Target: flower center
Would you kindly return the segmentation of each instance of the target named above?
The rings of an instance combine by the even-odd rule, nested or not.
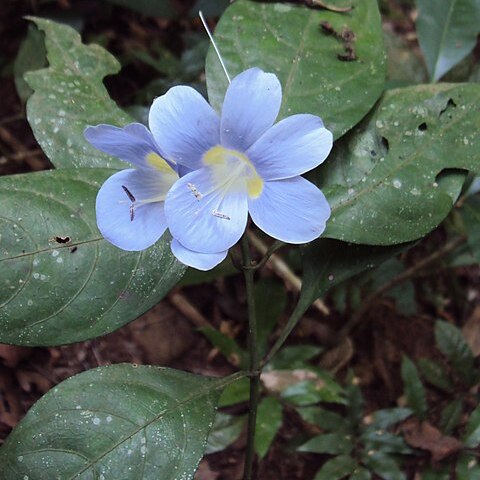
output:
[[[213,176],[214,185],[219,189],[231,190],[234,189],[246,190],[250,198],[257,198],[261,195],[263,188],[263,180],[259,175],[251,162],[246,155],[235,150],[227,149],[221,146],[217,145],[206,152],[203,157],[203,163],[207,166],[209,166]]]

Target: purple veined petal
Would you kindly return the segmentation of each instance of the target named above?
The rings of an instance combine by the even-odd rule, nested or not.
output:
[[[212,147],[218,144],[220,139],[219,135],[220,121],[218,115],[202,96],[199,92],[190,87],[184,86],[177,86],[172,88],[164,95],[155,99],[149,113],[149,126],[156,141],[161,147],[167,158],[174,162],[194,170],[201,167],[202,155]]]
[[[86,140],[96,148],[110,155],[114,156],[139,168],[156,169],[165,170],[169,167],[175,169],[174,165],[164,160],[162,154],[151,133],[145,126],[139,123],[132,123],[122,128],[110,125],[102,124],[95,126],[90,126],[85,129],[84,134]]]
[[[229,86],[223,103],[221,119],[221,144],[225,147],[241,151],[245,151],[267,130],[274,124],[280,109],[282,98],[282,91],[280,82],[274,74],[264,72],[258,68],[251,68],[241,73],[234,78]]]
[[[227,250],[237,242],[245,230],[248,217],[246,191],[239,189],[233,189],[227,192],[216,184],[208,167],[193,171],[179,179],[170,190],[165,201],[165,211],[170,232],[187,249],[203,253],[214,253]]]
[[[227,257],[228,250],[216,253],[205,253],[195,252],[186,248],[179,242],[175,239],[173,239],[171,245],[172,252],[180,262],[188,266],[204,271],[210,270],[223,261]]]
[[[164,199],[168,190],[176,177],[174,174],[169,177],[156,172],[132,169],[127,169],[116,173],[106,180],[98,192],[96,200],[96,212],[98,228],[106,240],[123,250],[132,251],[139,251],[147,248],[156,242],[166,230],[167,226],[164,208]],[[141,204],[142,201],[155,198],[159,201]]]
[[[331,212],[330,206],[322,192],[314,185],[302,177],[294,177],[294,178],[276,181],[265,182],[262,193],[258,199],[249,199],[249,211],[253,221],[259,228],[272,237],[287,243],[298,244],[309,242],[319,237],[323,232]]]
[[[259,175],[265,180],[277,180],[294,177],[313,169],[324,161],[330,153],[333,143],[332,133],[324,127],[322,120],[316,116],[308,114],[299,114],[285,118],[268,130],[246,153],[248,157],[255,167]]]

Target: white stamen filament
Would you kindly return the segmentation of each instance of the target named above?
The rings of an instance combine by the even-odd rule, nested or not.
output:
[[[199,11],[199,16],[212,44],[218,58],[225,74],[229,84],[230,82],[231,84],[231,80],[219,50],[214,40],[210,30],[203,15],[202,11]]]

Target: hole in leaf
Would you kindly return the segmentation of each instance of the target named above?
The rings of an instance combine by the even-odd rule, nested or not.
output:
[[[440,116],[441,116],[447,111],[452,108],[454,108],[457,106],[453,99],[450,98],[447,103],[444,109],[440,111]]]
[[[71,240],[69,236],[61,237],[63,236],[55,236],[54,238],[55,242],[59,243],[60,244],[64,244],[70,242],[70,240]]]
[[[418,126],[418,130],[423,131],[427,130],[427,128],[428,128],[426,123],[424,122]]]
[[[381,143],[386,152],[390,151],[389,150],[389,142],[387,138],[383,137],[381,137]]]

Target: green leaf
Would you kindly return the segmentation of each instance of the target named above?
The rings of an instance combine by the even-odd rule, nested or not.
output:
[[[297,345],[295,346],[287,346],[280,350],[268,364],[267,369],[276,370],[301,369],[307,366],[309,360],[320,353],[323,348],[311,345]]]
[[[242,378],[236,382],[232,383],[225,387],[222,394],[220,398],[219,405],[221,407],[225,407],[237,404],[243,402],[247,401],[249,398],[249,380],[246,378]]]
[[[437,81],[447,72],[469,54],[475,46],[477,41],[477,35],[480,31],[480,0],[436,0],[434,8],[430,0],[416,0],[418,11],[416,26],[420,46],[424,54],[431,81]]]
[[[145,15],[157,17],[163,17],[170,18],[174,17],[175,13],[171,0],[103,0],[122,7],[128,8]]]
[[[332,433],[319,435],[312,438],[303,444],[298,449],[298,451],[303,452],[320,453],[336,455],[349,455],[354,447],[354,440],[350,434],[339,433]]]
[[[424,377],[425,381],[438,388],[448,393],[454,392],[454,387],[450,379],[446,375],[446,370],[444,366],[433,360],[429,359],[418,359],[418,366],[423,377]]]
[[[98,368],[79,374],[61,383],[37,402],[10,435],[0,451],[1,480],[17,480],[24,478],[97,478],[172,480],[191,479],[203,454],[208,434],[213,422],[218,398],[222,389],[228,380],[202,377],[171,369],[121,364]]]
[[[458,426],[461,419],[463,407],[463,398],[456,398],[443,409],[442,412],[440,424],[441,431],[446,435],[450,435],[454,430]]]
[[[358,467],[357,462],[348,455],[340,455],[326,462],[315,476],[314,480],[339,480],[348,475],[352,474]]]
[[[236,416],[223,413],[217,413],[211,430],[208,437],[208,440],[205,452],[207,454],[215,453],[225,449],[239,437],[246,423],[246,416]]]
[[[411,241],[422,237],[436,227],[450,211],[460,192],[465,176],[459,169],[479,171],[480,165],[476,143],[480,113],[476,106],[480,99],[480,86],[472,84],[456,85],[441,84],[411,87],[388,91],[372,112],[356,129],[339,142],[327,161],[310,174],[310,178],[324,191],[332,208],[332,215],[327,225],[325,236],[351,242],[374,245],[388,245]],[[446,169],[457,169],[444,173],[439,179],[439,174]]]
[[[349,371],[347,381],[347,385],[345,390],[346,394],[347,416],[347,420],[352,431],[357,431],[362,422],[363,416],[364,399],[359,385],[352,371]]]
[[[40,69],[46,65],[46,55],[43,36],[41,32],[33,25],[29,25],[27,34],[21,44],[14,62],[14,76],[17,92],[22,102],[25,102],[32,93],[32,89],[28,85],[24,79],[24,73]]]
[[[456,327],[444,321],[438,320],[435,325],[435,337],[436,343],[439,349],[447,358],[457,374],[468,386],[472,386],[476,381],[476,377],[475,360],[473,354],[465,340],[461,331]]]
[[[470,448],[476,448],[480,443],[480,406],[477,406],[473,412],[471,413],[466,426],[466,431],[463,439],[465,447]]]
[[[83,137],[85,126],[106,123],[121,126],[129,123],[130,119],[111,99],[103,83],[103,77],[120,71],[120,65],[115,58],[98,45],[85,46],[81,42],[79,34],[70,27],[45,19],[36,18],[32,20],[44,32],[49,67],[26,75],[27,82],[34,91],[27,104],[27,116],[36,139],[50,160],[57,168],[74,167],[92,167],[125,168],[125,163],[101,152],[91,146]]]
[[[57,345],[80,341],[106,334],[133,320],[157,303],[178,281],[185,269],[171,254],[167,236],[143,252],[126,252],[115,247],[103,239],[96,226],[94,202],[98,187],[113,171],[104,169],[62,169],[0,178],[0,203],[3,209],[0,224],[0,342],[21,345]]]
[[[321,402],[344,403],[343,393],[343,389],[327,372],[317,368],[310,368],[304,371],[307,379],[302,381],[301,377],[296,377],[296,373],[301,372],[300,370],[293,370],[291,373],[291,384],[281,392],[281,397],[291,403],[302,406]],[[275,375],[283,371],[272,371],[262,374],[262,380],[268,375]],[[286,373],[289,371],[284,371]]]
[[[412,414],[411,410],[407,408],[393,408],[388,409],[379,410],[373,413],[373,418],[371,424],[364,428],[361,438],[364,445],[364,449],[368,451],[375,450],[386,453],[410,454],[412,450],[406,444],[402,437],[385,430],[404,420]]]
[[[419,419],[423,420],[426,418],[428,407],[426,399],[426,393],[423,385],[420,379],[416,366],[408,357],[404,356],[402,361],[401,372],[404,385],[404,394],[406,397],[408,405]]]
[[[480,466],[477,460],[474,455],[469,455],[463,452],[460,456],[457,462],[456,471],[456,480],[471,480],[475,479],[480,478]]]
[[[386,429],[400,422],[412,415],[412,411],[408,408],[390,408],[386,409],[378,410],[373,413],[373,417],[371,425],[372,429]]]
[[[323,429],[329,431],[333,431],[348,430],[348,426],[344,417],[339,414],[322,408],[317,406],[308,406],[306,407],[301,407],[297,408],[297,412],[301,415],[304,420],[308,422],[319,426]]]
[[[282,424],[282,413],[283,409],[282,405],[278,399],[272,396],[262,399],[258,407],[256,423],[255,446],[255,450],[261,459],[266,455],[276,435]]]
[[[242,368],[246,368],[248,364],[248,355],[238,344],[234,339],[214,328],[210,327],[203,327],[198,330],[205,335],[212,344],[214,346],[228,359],[234,364]]]
[[[359,467],[353,471],[349,479],[350,480],[371,480],[371,473],[366,469],[362,467]]]
[[[390,453],[397,454],[412,454],[412,449],[407,445],[402,437],[383,430],[366,429],[368,430],[361,436],[365,450],[370,451],[378,451],[384,454]]]
[[[302,6],[274,3],[260,3],[244,0],[238,0],[226,10],[216,28],[215,37],[231,77],[250,67],[259,67],[278,76],[283,87],[283,102],[279,118],[298,113],[309,113],[321,116],[327,126],[337,139],[351,128],[368,112],[383,90],[386,66],[380,17],[376,0],[351,0],[353,10],[344,15],[324,10],[313,10]],[[206,67],[208,94],[213,107],[220,110],[228,82],[212,48],[207,57]],[[341,61],[337,56],[346,53],[342,41],[323,32],[320,26],[320,22],[328,22],[340,33],[348,29],[356,36],[353,45],[357,57],[357,61]]]
[[[404,480],[406,479],[405,475],[401,472],[400,468],[396,460],[392,457],[388,455],[378,452],[371,454],[367,454],[363,456],[363,462],[367,467],[378,475],[384,480]]]

